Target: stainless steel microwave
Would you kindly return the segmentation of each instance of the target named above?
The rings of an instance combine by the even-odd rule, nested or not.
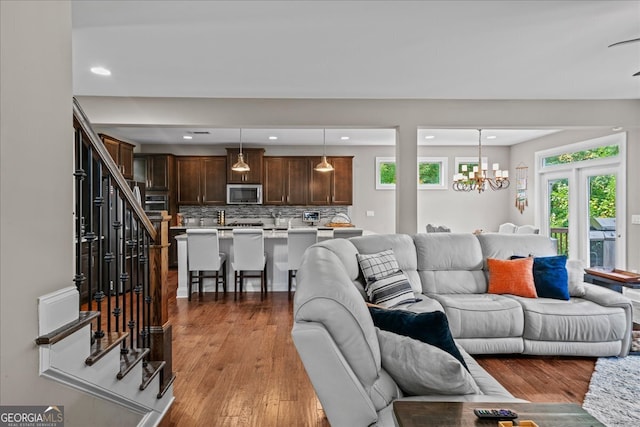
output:
[[[262,184],[227,184],[227,204],[262,204]]]

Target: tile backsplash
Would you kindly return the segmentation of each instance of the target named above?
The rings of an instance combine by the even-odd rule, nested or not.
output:
[[[266,224],[273,223],[274,217],[278,216],[286,220],[292,219],[293,224],[302,223],[302,211],[316,211],[320,213],[320,219],[319,223],[323,224],[330,221],[332,217],[339,213],[350,215],[350,207],[346,206],[275,206],[253,205],[234,205],[232,206],[180,206],[179,211],[185,218],[211,218],[216,219],[218,211],[224,210],[227,223],[234,219],[256,219],[261,220]]]

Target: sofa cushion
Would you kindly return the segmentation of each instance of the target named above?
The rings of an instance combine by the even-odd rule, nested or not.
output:
[[[399,267],[406,275],[415,293],[422,293],[422,287],[420,279],[417,272],[416,249],[413,240],[410,235],[402,234],[389,234],[387,235],[370,235],[355,237],[348,240],[352,243],[360,254],[370,254],[392,249],[398,262]]]
[[[582,297],[586,295],[586,289],[584,285],[584,265],[581,260],[573,259],[569,259],[566,266],[568,274],[569,291],[569,295],[573,297]]]
[[[535,257],[533,264],[533,276],[537,297],[569,300],[570,296],[569,293],[568,274],[566,266],[567,258],[565,255],[557,255],[559,256],[539,257]],[[523,258],[514,256],[512,259]]]
[[[372,303],[388,308],[408,303],[417,302],[410,284],[407,278],[402,271],[398,271],[385,277],[381,277],[368,282],[366,289],[368,300]]]
[[[349,278],[352,282],[357,280],[360,275],[360,270],[357,258],[358,249],[351,243],[350,239],[331,239],[329,240],[323,241],[316,243],[316,246],[322,247],[330,252],[335,254],[347,273]]]
[[[490,233],[483,233],[476,236],[481,246],[484,259],[488,258],[507,259],[514,255],[539,256],[548,256],[557,255],[556,243],[548,237],[542,235],[528,234],[512,234]]]
[[[352,283],[344,265],[338,254],[343,247],[352,244],[347,239],[332,239],[307,249],[297,275],[298,285],[294,297],[294,318],[296,323],[311,322],[321,324],[327,331],[358,379],[366,390],[370,389],[380,377],[380,356],[376,333],[371,316],[360,293]],[[354,252],[352,260],[357,269],[357,260]]]
[[[503,295],[485,294],[458,294],[452,295],[434,294],[430,296],[439,301],[445,309],[453,338],[491,338],[522,337],[524,325],[524,319],[521,305],[516,301]]]
[[[423,293],[477,293],[486,292],[486,279],[482,271],[483,265],[483,258],[481,248],[477,239],[472,233],[424,233],[413,236],[416,249],[418,270],[421,280]]]
[[[547,341],[580,342],[596,342],[620,340],[624,338],[626,319],[624,309],[617,307],[606,307],[582,298],[573,298],[567,301],[545,298],[533,299],[518,297],[511,297],[522,305],[524,312],[524,328],[523,337],[530,340]]]
[[[533,258],[528,257],[509,260],[505,260],[489,258],[487,261],[489,276],[488,293],[497,294],[509,294],[533,298],[537,297],[533,274]]]
[[[400,269],[396,258],[392,249],[388,249],[377,253],[369,254],[357,254],[356,256],[364,278],[368,283],[390,275],[399,271]]]
[[[410,337],[437,347],[453,356],[466,368],[466,364],[455,343],[451,334],[445,313],[439,311],[420,313],[415,313],[403,310],[387,310],[369,306],[369,309],[375,326],[383,330]]]
[[[381,354],[383,367],[407,395],[417,395],[440,394],[452,395],[481,394],[480,389],[467,369],[455,358],[448,353],[432,345],[404,336],[376,328]]]

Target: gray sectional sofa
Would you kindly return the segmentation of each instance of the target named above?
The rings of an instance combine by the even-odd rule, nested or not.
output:
[[[413,235],[372,235],[349,239],[337,239],[318,243],[307,250],[297,276],[298,281],[294,302],[293,340],[330,422],[335,426],[393,426],[391,403],[397,399],[510,402],[517,400],[474,361],[470,354],[505,354],[520,353],[533,355],[626,356],[630,346],[632,323],[631,302],[623,296],[607,289],[582,282],[582,270],[579,264],[568,262],[570,301],[542,298],[527,298],[487,293],[487,258],[508,259],[512,256],[547,256],[556,254],[554,242],[545,236],[536,235],[431,233]],[[392,249],[418,300],[398,309],[420,312],[442,311],[446,314],[451,332],[477,385],[478,392],[462,395],[440,394],[406,397],[396,382],[383,367],[379,335],[365,302],[366,297],[363,279],[356,255],[376,253]]]

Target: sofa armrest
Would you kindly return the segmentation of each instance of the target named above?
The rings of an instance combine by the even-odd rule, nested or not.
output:
[[[378,421],[378,415],[373,403],[327,331],[321,324],[313,322],[295,323],[292,330],[292,335],[294,343],[326,415],[331,425],[337,427],[347,427],[368,426]]]
[[[622,348],[619,357],[625,357],[628,353],[630,349],[633,321],[632,303],[630,299],[619,293],[601,286],[590,284],[585,282],[584,285],[586,293],[582,298],[586,299],[603,306],[610,307],[618,307],[624,310],[627,323],[627,329],[625,332],[625,337],[622,343]]]

